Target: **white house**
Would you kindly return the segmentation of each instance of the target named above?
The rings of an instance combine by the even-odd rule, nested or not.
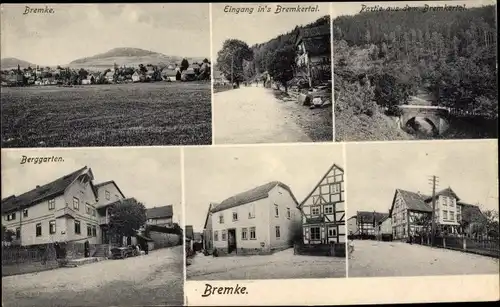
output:
[[[346,231],[345,226],[344,183],[344,173],[343,169],[334,164],[321,179],[311,192],[300,205],[300,209],[302,213],[303,242],[305,245],[326,244],[337,244],[344,243]]]
[[[223,253],[239,253],[246,254],[250,253],[267,252],[283,249],[292,246],[292,238],[301,218],[297,200],[288,186],[278,181],[273,181],[228,198],[212,209],[210,218],[212,219],[213,241],[214,248]]]
[[[135,82],[140,82],[140,75],[138,71],[135,71],[133,75],[132,76],[132,81]]]
[[[169,205],[165,206],[149,208],[146,211],[146,218],[147,216],[146,224],[149,225],[155,225],[168,227],[172,227],[173,223],[173,207],[172,205]]]

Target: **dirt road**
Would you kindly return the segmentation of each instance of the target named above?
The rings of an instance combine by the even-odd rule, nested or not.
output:
[[[166,305],[182,306],[184,297],[183,288],[183,251],[181,246],[153,251],[146,255],[120,260],[108,260],[73,268],[62,268],[50,271],[5,277],[2,278],[2,297],[3,305],[11,307],[40,306],[126,306]]]
[[[293,255],[293,249],[289,249],[270,255],[238,256],[218,257],[206,256],[199,254],[194,258],[192,264],[187,267],[186,274],[187,280],[233,280],[256,279],[280,279],[303,278],[326,278],[345,277],[346,271],[346,265],[345,258],[313,256]]]
[[[310,138],[295,121],[290,111],[282,106],[277,98],[274,97],[272,90],[261,87],[249,86],[214,94],[213,100],[214,118],[214,140],[215,144],[244,144],[267,143],[311,142]]]
[[[475,274],[499,274],[499,260],[493,258],[451,250],[398,242],[382,242],[367,240],[354,240],[355,248],[352,258],[348,260],[348,277],[417,276],[452,275]]]

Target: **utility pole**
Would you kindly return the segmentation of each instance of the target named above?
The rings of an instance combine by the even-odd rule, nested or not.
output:
[[[431,229],[431,246],[434,246],[435,240],[436,222],[435,224],[436,211],[435,200],[436,186],[438,177],[437,179],[437,177],[433,175],[430,181],[430,182],[432,185],[432,202]]]

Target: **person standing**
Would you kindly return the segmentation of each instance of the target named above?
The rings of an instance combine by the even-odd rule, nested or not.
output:
[[[90,257],[90,249],[89,242],[87,239],[84,243],[84,256],[87,257],[85,258]]]

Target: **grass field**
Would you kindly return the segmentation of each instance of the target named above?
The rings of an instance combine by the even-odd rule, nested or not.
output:
[[[68,87],[42,87],[2,88],[1,106],[2,116],[2,147],[51,147],[114,146],[179,145],[202,145],[211,144],[211,91],[209,82],[197,82],[175,83],[157,82],[150,83],[99,85]]]

